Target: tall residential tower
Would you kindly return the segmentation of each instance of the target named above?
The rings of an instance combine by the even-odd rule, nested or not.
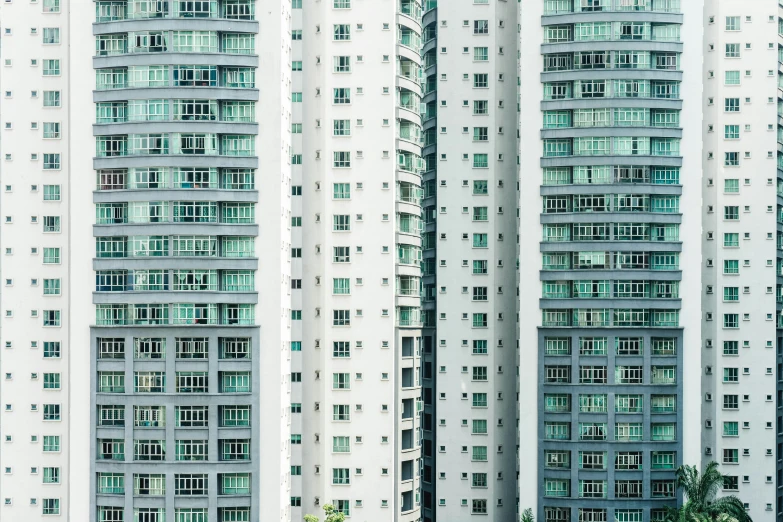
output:
[[[679,465],[699,462],[700,272],[700,126],[701,2],[670,0],[548,0],[520,4],[522,43],[520,47],[521,87],[520,214],[520,507],[533,507],[538,518],[548,521],[644,521],[658,519],[677,499],[674,471]]]

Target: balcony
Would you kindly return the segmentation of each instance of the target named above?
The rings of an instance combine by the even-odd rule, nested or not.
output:
[[[542,327],[570,327],[599,328],[611,327],[622,328],[643,328],[647,327],[656,328],[679,328],[679,310],[616,309],[618,310],[598,309],[549,310],[545,309],[542,313]]]
[[[545,3],[544,15],[551,15],[575,13],[614,12],[649,12],[672,13],[680,13],[680,6],[681,0],[589,0],[585,1],[577,0],[547,0]]]
[[[160,19],[169,17],[189,19],[193,18],[200,19],[255,20],[255,3],[247,0],[226,0],[220,2],[213,0],[195,2],[191,0],[174,1],[164,0],[153,1],[147,2],[134,2],[129,6],[127,1],[96,1],[96,23],[102,23],[129,20]]]
[[[400,0],[398,4],[398,12],[413,19],[418,22],[421,22],[422,8],[416,0]]]
[[[250,67],[222,67],[207,65],[183,65],[171,66],[172,77],[169,81],[169,65],[148,66],[150,72],[148,77],[139,79],[129,74],[129,68],[96,69],[96,90],[100,91],[117,89],[140,88],[196,87],[219,87],[235,89],[255,89],[255,69]],[[130,71],[135,71],[131,66]]]
[[[139,190],[192,189],[196,190],[205,189],[237,190],[246,191],[255,190],[255,171],[251,169],[221,168],[176,168],[170,169],[159,167],[136,169],[106,169],[97,171],[97,191]]]
[[[422,326],[421,317],[421,311],[419,308],[411,307],[397,307],[396,310],[397,325],[401,327],[416,327],[420,328]]]
[[[132,258],[163,257],[222,258],[254,258],[254,237],[222,237],[218,240],[217,236],[120,236],[116,237],[96,237],[96,258],[101,259]]]
[[[559,185],[594,185],[629,184],[680,185],[679,169],[638,166],[617,166],[615,167],[592,167],[588,168],[578,167],[571,168],[567,167],[544,169],[543,186]]]
[[[543,56],[543,72],[559,72],[593,70],[621,69],[626,70],[654,70],[679,71],[679,53],[660,53],[645,51],[589,51],[585,52],[554,54],[548,54]]]
[[[239,326],[253,326],[255,320],[254,315],[255,309],[253,304],[199,304],[177,303],[173,304],[96,304],[96,326],[154,326],[187,325],[193,326],[204,325]]]
[[[414,51],[418,55],[421,49],[421,35],[409,28],[401,26],[398,26],[398,44],[404,47],[406,47]]]
[[[219,33],[215,31],[174,31],[173,41],[169,42],[168,32],[161,31],[157,32],[150,31],[125,34],[98,35],[96,39],[96,57],[113,56],[144,53],[213,53],[250,55],[255,54],[255,35],[244,33]]]

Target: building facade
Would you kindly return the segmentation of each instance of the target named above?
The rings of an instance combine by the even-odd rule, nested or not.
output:
[[[425,280],[426,326],[432,327],[425,339],[425,437],[432,438],[425,450],[424,486],[428,503],[424,520],[459,519],[473,515],[486,515],[497,520],[514,518],[516,489],[516,458],[512,458],[516,444],[516,215],[517,198],[516,133],[516,20],[517,4],[501,2],[443,2],[425,4],[425,41],[423,49],[425,97],[423,103],[425,162]]]
[[[60,2],[46,2],[3,6],[2,41],[0,83],[2,87],[2,173],[4,188],[0,196],[4,216],[0,232],[3,253],[2,320],[0,327],[3,349],[0,359],[3,375],[0,385],[3,406],[0,427],[2,434],[0,489],[3,500],[0,504],[0,517],[41,520],[50,515],[63,515],[69,511],[71,488],[68,479],[70,471],[71,382],[70,333],[73,315],[68,305],[70,260],[67,254],[70,229],[70,166],[72,151],[69,131],[71,59],[67,47],[70,37],[67,7]],[[83,372],[78,378],[88,378]]]
[[[754,520],[772,520],[781,513],[780,429],[780,362],[781,257],[781,178],[780,73],[780,3],[764,2],[706,1],[704,13],[704,124],[703,233],[702,401],[702,462],[716,461],[727,478],[723,490],[740,496]]]
[[[783,514],[782,415],[783,206],[781,6],[772,0],[472,0],[242,0],[166,1],[144,0],[3,0],[0,4],[0,273],[0,518],[36,520],[54,517],[93,522],[255,522],[262,519],[299,520],[331,503],[351,520],[425,522],[481,516],[510,521],[528,506],[545,522],[652,522],[682,499],[673,485],[676,467],[717,461],[727,478],[719,494],[738,494],[756,522]]]
[[[293,504],[301,504],[301,513],[316,513],[328,502],[350,517],[365,520],[421,520],[421,351],[422,169],[420,99],[421,4],[415,0],[364,2],[355,0],[303,1],[294,12],[294,90],[300,103],[295,103],[294,184],[298,186],[295,206],[294,267],[298,280],[294,298],[294,339],[301,351],[293,369],[302,374],[295,401],[301,402],[301,422],[292,437],[301,437],[301,445],[291,458],[301,476]]]
[[[543,520],[642,521],[659,519],[678,500],[674,472],[678,466],[699,461],[697,434],[698,389],[699,299],[697,275],[700,270],[699,178],[701,129],[700,80],[694,72],[701,60],[700,2],[604,0],[586,2],[552,1],[521,4],[522,52],[520,70],[539,74],[540,81],[521,79],[520,295],[539,297],[520,300],[520,461],[535,469],[520,474],[520,508],[531,506]]]

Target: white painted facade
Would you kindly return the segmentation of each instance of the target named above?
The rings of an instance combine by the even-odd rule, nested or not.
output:
[[[43,521],[46,513],[65,515],[70,508],[70,494],[79,492],[69,484],[71,427],[71,345],[69,337],[74,323],[67,300],[71,290],[69,246],[71,194],[72,149],[69,131],[73,109],[70,102],[71,57],[67,51],[71,33],[66,5],[60,2],[7,2],[0,5],[2,52],[0,115],[3,123],[0,147],[2,177],[0,243],[2,250],[2,316],[0,328],[3,349],[0,355],[2,410],[0,421],[0,498],[0,518]]]
[[[780,321],[781,211],[780,131],[780,5],[774,1],[747,2],[706,0],[704,11],[703,111],[704,143],[703,207],[702,338],[702,462],[719,461],[721,473],[733,477],[724,492],[738,495],[748,506],[748,512],[755,522],[779,519],[781,510],[777,500],[779,421],[779,387]]]
[[[294,139],[294,185],[301,186],[301,197],[295,197],[293,247],[301,249],[301,259],[293,259],[294,278],[300,278],[301,290],[294,290],[293,307],[302,316],[294,322],[292,342],[301,342],[301,352],[294,357],[292,371],[301,373],[301,384],[295,384],[293,400],[301,405],[302,414],[294,417],[294,426],[303,443],[293,451],[291,464],[302,468],[293,495],[301,498],[301,513],[316,513],[329,502],[356,520],[420,520],[420,361],[421,327],[419,290],[421,249],[419,197],[421,152],[418,107],[407,96],[421,97],[418,77],[421,7],[416,1],[305,1],[294,17],[294,30],[301,30],[301,41],[294,41],[295,66],[293,92],[301,93],[301,103],[294,103],[294,124],[300,127]],[[417,110],[408,110],[399,103],[404,90],[407,104]]]
[[[516,48],[518,36],[515,25],[518,4],[511,2],[445,2],[438,3],[434,21],[426,27],[436,31],[436,40],[425,46],[425,61],[436,66],[427,69],[427,80],[437,92],[428,95],[424,132],[436,146],[427,159],[434,166],[436,198],[428,209],[434,215],[435,283],[433,424],[435,464],[431,478],[434,485],[433,520],[462,520],[473,515],[487,514],[492,520],[510,520],[515,516],[516,430],[516,233],[517,179]]]

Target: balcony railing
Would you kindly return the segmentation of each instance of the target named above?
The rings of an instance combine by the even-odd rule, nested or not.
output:
[[[127,20],[150,19],[165,18],[170,16],[177,18],[220,19],[237,20],[255,20],[255,2],[243,0],[228,0],[219,2],[214,0],[201,1],[197,2],[183,0],[179,1],[158,0],[147,2],[132,2],[130,10],[127,1],[102,1],[96,2],[96,22],[100,23]]]
[[[551,15],[573,13],[604,12],[618,11],[621,12],[646,12],[679,13],[680,9],[681,0],[565,0],[545,0],[544,7],[544,15]]]

